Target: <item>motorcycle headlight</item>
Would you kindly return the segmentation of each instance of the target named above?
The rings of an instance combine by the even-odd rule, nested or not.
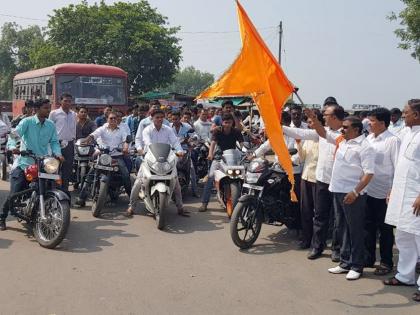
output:
[[[77,151],[79,155],[89,155],[90,149],[90,147],[88,146],[77,146]]]
[[[110,155],[106,154],[102,154],[99,158],[99,161],[101,165],[110,165],[112,162],[112,157]]]
[[[171,169],[172,168],[170,163],[166,162],[154,162],[156,163],[152,163],[150,166],[155,173],[159,175],[164,175],[168,173]]]
[[[241,170],[237,169],[238,170],[234,170],[235,175],[240,175],[241,174]]]
[[[227,171],[228,176],[229,175],[233,175],[234,173],[234,171],[230,169],[228,170]]]
[[[53,174],[57,173],[60,164],[59,160],[58,160],[54,158],[45,158],[43,161],[43,163],[44,169],[46,173]]]
[[[245,181],[250,184],[254,184],[258,182],[258,180],[261,175],[261,173],[248,173],[250,172],[246,173],[246,177]]]

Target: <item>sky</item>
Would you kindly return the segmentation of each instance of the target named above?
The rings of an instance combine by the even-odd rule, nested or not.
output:
[[[420,63],[411,57],[409,52],[398,49],[398,40],[393,32],[399,23],[387,21],[386,17],[393,11],[398,12],[404,7],[400,0],[258,0],[241,0],[242,4],[274,55],[278,56],[278,22],[283,21],[282,67],[289,79],[300,89],[299,94],[305,103],[322,103],[327,96],[335,96],[341,105],[350,108],[352,104],[374,104],[390,107],[402,107],[409,98],[420,98]],[[241,44],[238,29],[235,0],[149,0],[150,5],[167,17],[170,26],[181,26],[178,36],[181,40],[183,59],[180,67],[193,66],[200,70],[213,73],[217,78],[230,66],[240,52]],[[57,8],[79,2],[66,0],[10,1],[0,0],[0,25],[9,21],[14,21],[23,26],[34,24],[45,26],[49,15]],[[10,15],[38,19],[34,20],[5,16]],[[110,4],[115,1],[104,1]]]

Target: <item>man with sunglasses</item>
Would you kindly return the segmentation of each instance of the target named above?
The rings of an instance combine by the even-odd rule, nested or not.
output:
[[[365,263],[365,240],[364,233],[366,201],[367,199],[366,188],[375,173],[375,150],[366,139],[363,133],[363,126],[362,121],[358,118],[353,116],[344,118],[341,132],[344,140],[338,143],[333,166],[329,189],[333,194],[333,200],[338,230],[337,231],[342,238],[342,242],[340,250],[340,263],[338,266],[328,269],[328,272],[335,274],[341,274],[346,273],[346,280],[356,280],[361,277]],[[337,144],[337,137],[335,133],[326,130],[317,119],[315,114],[311,111],[307,109],[306,114],[313,122],[313,126],[320,137],[325,138],[330,144]]]
[[[384,281],[384,285],[397,286],[405,285],[410,286],[415,284],[416,271],[415,271],[420,253],[420,161],[420,99],[411,99],[404,108],[403,115],[408,130],[402,142],[396,167],[385,222],[396,227],[396,234],[395,238],[397,247],[399,251],[398,272],[395,277]],[[418,290],[413,294],[412,299],[417,302],[420,302],[420,276],[417,280]]]

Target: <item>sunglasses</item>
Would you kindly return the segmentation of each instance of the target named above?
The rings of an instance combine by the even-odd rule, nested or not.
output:
[[[114,117],[110,117],[107,119],[112,120],[116,120],[118,118]]]

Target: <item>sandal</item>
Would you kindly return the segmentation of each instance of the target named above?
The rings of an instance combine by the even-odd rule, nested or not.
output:
[[[412,297],[412,299],[416,302],[420,302],[420,292],[415,292]]]
[[[377,266],[374,272],[374,274],[378,276],[382,276],[390,273],[391,271],[392,273],[392,268],[389,267],[385,265],[380,264],[382,265]]]
[[[382,282],[386,285],[393,286],[414,286],[411,284],[407,284],[400,281],[397,278],[393,277],[388,279],[387,279]]]

